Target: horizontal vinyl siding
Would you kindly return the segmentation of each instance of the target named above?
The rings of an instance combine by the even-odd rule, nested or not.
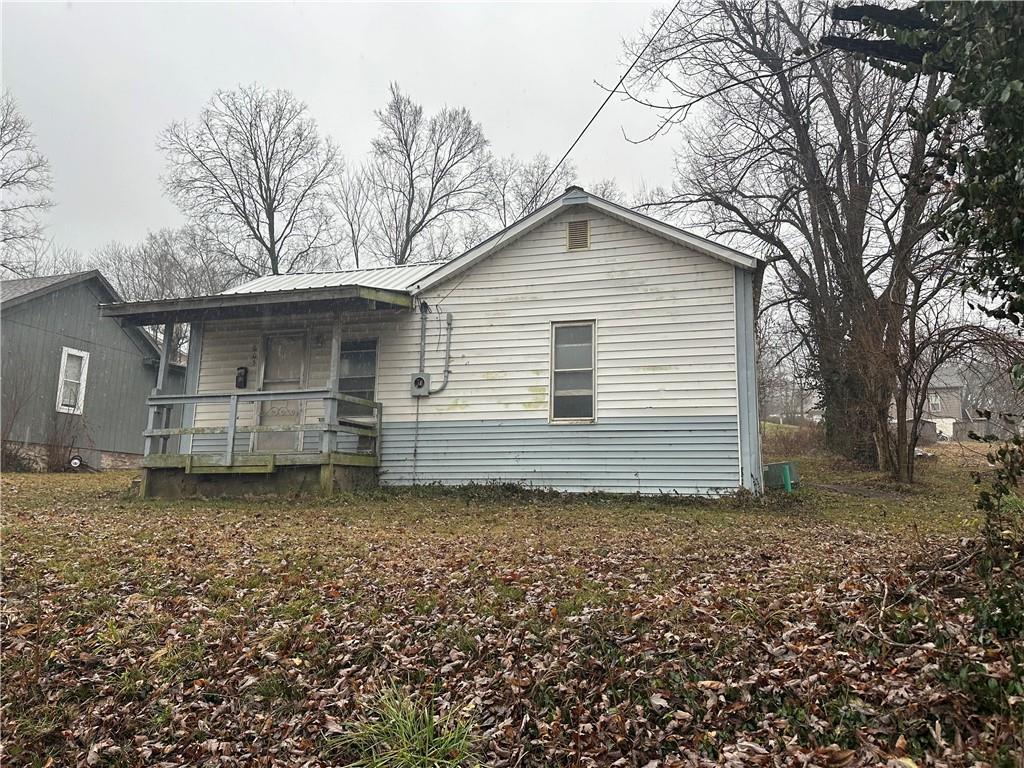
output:
[[[307,354],[304,370],[303,388],[325,388],[328,384],[331,323],[326,316],[269,318],[261,320],[207,322],[204,327],[202,358],[197,385],[199,393],[229,392],[241,394],[258,391],[263,351],[263,338],[266,334],[303,333],[307,335]],[[248,452],[251,435],[245,428],[257,424],[258,411],[255,404],[239,402],[235,451]],[[195,410],[195,427],[225,426],[227,420],[228,404],[199,404]],[[220,452],[227,445],[224,435],[196,435],[193,439],[193,452]],[[311,400],[304,403],[304,423],[319,423],[324,413],[322,400]],[[247,388],[235,390],[235,371],[240,366],[248,367]],[[303,449],[320,450],[320,433],[310,433],[304,436]]]
[[[727,418],[693,417],[684,419],[613,419],[590,425],[549,425],[546,420],[450,421],[392,424],[385,432],[381,481],[386,484],[432,483],[449,484],[507,482],[568,491],[601,491],[657,493],[712,494],[731,491],[739,487],[736,421]]]
[[[594,320],[597,325],[597,418],[716,416],[737,419],[734,268],[612,219],[591,213],[591,248],[585,251],[565,251],[565,221],[583,215],[563,214],[464,273],[456,276],[420,297],[433,307],[428,319],[427,368],[437,385],[443,370],[444,312],[453,313],[451,379],[446,391],[420,401],[420,420],[547,419],[551,321]],[[386,330],[381,345],[382,364],[378,386],[386,423],[414,420],[416,403],[408,394],[409,377],[418,365],[419,318],[412,313]]]
[[[383,484],[511,482],[576,491],[715,493],[740,487],[734,268],[608,218],[591,214],[591,249],[569,253],[565,248],[565,221],[581,215],[562,215],[474,267],[421,296],[431,307],[427,325],[427,369],[436,387],[443,371],[444,313],[453,313],[451,377],[445,392],[420,400],[417,426],[416,401],[408,396],[409,376],[418,364],[419,317],[408,316],[382,333],[379,398],[384,404],[383,464],[380,475]],[[553,425],[548,423],[551,322],[594,319],[596,326],[596,421],[591,425]]]

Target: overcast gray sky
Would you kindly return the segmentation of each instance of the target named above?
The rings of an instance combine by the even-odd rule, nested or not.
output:
[[[361,158],[376,127],[372,111],[385,103],[389,81],[395,80],[430,112],[445,104],[467,107],[483,127],[496,153],[530,156],[541,150],[556,158],[562,154],[605,95],[593,81],[614,85],[624,66],[621,40],[637,35],[659,3],[484,4],[116,3],[1,3],[3,81],[33,125],[40,150],[51,160],[56,205],[47,220],[57,242],[88,252],[110,240],[135,241],[151,229],[182,223],[182,217],[162,193],[163,158],[154,147],[157,135],[171,120],[196,117],[215,89],[251,82],[290,90],[308,104],[323,133],[333,136],[347,158]],[[634,134],[651,125],[651,116],[638,106],[613,100],[572,155],[584,183],[614,176],[625,191],[669,182],[673,148],[667,139],[637,147],[622,139],[623,127]]]

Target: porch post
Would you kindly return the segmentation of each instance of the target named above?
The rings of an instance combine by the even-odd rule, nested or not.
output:
[[[163,394],[171,352],[174,323],[165,323],[164,328],[163,341],[155,386],[151,393],[153,396]],[[150,405],[147,423],[147,431],[157,428],[160,422],[165,428],[170,424],[169,413],[165,411],[161,420],[161,410],[163,406]],[[154,437],[146,436],[144,446],[144,455],[148,456],[153,453]],[[161,452],[166,452],[168,437],[161,437]]]
[[[162,345],[162,352],[160,358],[156,386],[157,390],[162,394],[165,386],[167,373],[173,342],[174,322],[169,322],[164,325]]]
[[[229,401],[228,418],[225,453],[225,466],[232,466],[235,440],[236,427],[238,404],[238,394],[232,394]]]
[[[156,428],[158,417],[159,406],[154,405],[150,405],[147,422],[147,432]],[[150,456],[153,452],[153,447],[155,438],[147,435],[144,442],[144,456]],[[155,387],[151,394],[155,395],[159,393]]]
[[[340,347],[342,331],[342,323],[340,317],[336,316],[332,325],[332,335],[326,388],[332,393],[324,400],[324,424],[325,428],[322,435],[321,453],[328,454],[336,449],[335,439],[338,414],[338,402],[333,395],[337,393],[340,370]]]
[[[166,386],[167,374],[173,347],[173,334],[175,324],[171,322],[164,325],[162,350],[157,378],[157,387],[162,394]],[[162,428],[170,428],[172,421],[171,417],[173,406],[167,406],[163,408]],[[166,454],[169,440],[169,436],[160,437],[161,453]]]

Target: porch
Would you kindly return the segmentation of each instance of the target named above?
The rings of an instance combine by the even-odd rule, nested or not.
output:
[[[357,486],[376,484],[381,455],[382,406],[375,398],[377,341],[382,329],[412,309],[412,299],[406,292],[354,286],[291,289],[256,295],[236,294],[102,306],[101,312],[136,325],[161,325],[164,345],[157,385],[149,398],[141,495],[164,498],[320,491],[326,493]],[[176,323],[191,324],[186,394],[166,394],[162,384]],[[177,427],[171,413],[182,415]]]
[[[175,497],[318,490],[322,493],[374,484],[380,460],[381,404],[328,389],[303,389],[254,392],[232,392],[174,395],[154,395],[147,399],[151,425],[169,425],[174,408],[195,410],[202,406],[227,406],[227,421],[221,426],[154,426],[146,429],[141,493],[142,497]],[[286,418],[284,423],[239,424],[239,412],[241,404],[251,404],[253,413],[262,414],[271,411]],[[223,439],[222,451],[194,450],[196,437]],[[324,415],[312,423],[301,419],[308,403],[320,404]],[[356,407],[371,414],[368,419],[346,418],[338,413],[342,406]],[[172,448],[174,439],[180,442],[178,451]],[[350,450],[338,450],[347,443]]]

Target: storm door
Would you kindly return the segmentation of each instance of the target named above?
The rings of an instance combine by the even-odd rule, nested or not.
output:
[[[376,400],[377,339],[346,341],[341,343],[340,352],[338,389],[340,393],[372,401]],[[351,403],[341,402],[338,409],[339,417],[349,421],[362,421],[373,422],[375,415],[372,408]]]

